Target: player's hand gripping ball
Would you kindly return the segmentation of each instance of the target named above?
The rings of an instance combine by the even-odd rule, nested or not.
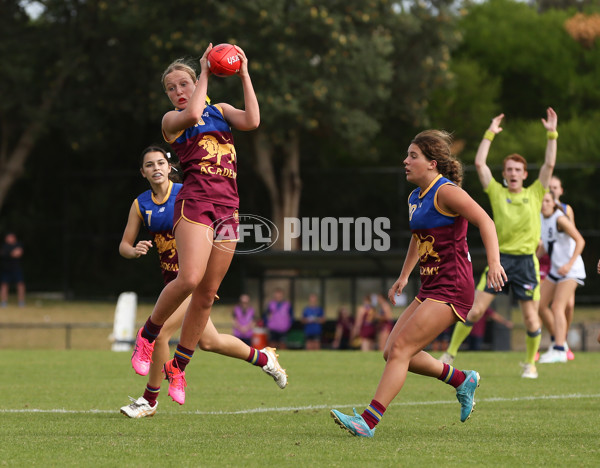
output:
[[[241,65],[241,60],[236,49],[233,45],[226,43],[214,46],[209,52],[207,58],[207,64],[212,74],[221,77],[231,76],[232,75],[239,72]]]

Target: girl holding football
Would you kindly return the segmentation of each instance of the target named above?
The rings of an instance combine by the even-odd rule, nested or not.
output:
[[[244,109],[238,109],[227,103],[211,104],[207,94],[210,72],[206,58],[212,47],[210,43],[200,60],[201,72],[197,78],[194,69],[181,60],[177,60],[168,66],[162,77],[162,84],[174,109],[164,114],[162,121],[162,131],[164,138],[178,155],[184,174],[184,183],[177,196],[174,207],[173,227],[179,257],[179,272],[176,278],[165,286],[159,297],[152,314],[138,333],[132,359],[133,368],[141,374],[149,368],[154,342],[165,322],[191,293],[191,299],[184,318],[180,339],[173,359],[166,362],[163,369],[169,382],[169,395],[181,405],[185,400],[185,369],[206,326],[216,293],[229,267],[236,247],[238,226],[237,157],[231,128],[246,131],[257,129],[260,121],[260,111],[248,70],[248,61],[242,49],[237,47],[241,65],[239,75],[244,95]],[[275,351],[271,349],[271,362],[282,380],[285,371],[276,364]]]

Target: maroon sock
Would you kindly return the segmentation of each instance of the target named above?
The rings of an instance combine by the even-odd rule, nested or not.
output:
[[[147,385],[143,395],[144,399],[145,399],[149,402],[150,406],[154,407],[156,404],[157,398],[159,394],[160,391],[160,387],[153,387],[148,384]]]
[[[174,358],[178,368],[184,373],[185,368],[191,359],[193,355],[194,351],[186,348],[178,344],[176,350],[174,354]]]
[[[448,364],[443,363],[443,370],[438,379],[456,388],[462,384],[466,379],[466,375],[461,371]]]
[[[262,367],[266,365],[268,361],[267,354],[255,348],[251,347],[249,356],[246,361],[256,366]]]
[[[141,335],[151,343],[156,339],[162,329],[162,325],[157,325],[152,322],[150,316],[146,322],[142,330]]]
[[[383,405],[376,400],[373,399],[370,404],[364,411],[361,415],[371,430],[380,422],[380,421],[386,409]]]

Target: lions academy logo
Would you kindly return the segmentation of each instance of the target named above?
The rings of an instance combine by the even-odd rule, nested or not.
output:
[[[431,235],[422,236],[418,234],[415,234],[415,238],[417,242],[419,256],[421,264],[425,263],[430,259],[434,259],[436,263],[441,261],[438,253],[434,250],[435,238]],[[420,265],[420,274],[424,276],[438,275],[440,266],[426,266]]]
[[[430,235],[422,236],[417,234],[415,237],[417,241],[419,257],[422,263],[427,261],[430,257],[435,259],[436,262],[440,262],[440,258],[438,254],[434,249],[435,238]]]

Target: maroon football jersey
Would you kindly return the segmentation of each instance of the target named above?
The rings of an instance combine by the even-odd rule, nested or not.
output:
[[[420,270],[421,286],[418,296],[419,300],[431,299],[450,304],[464,318],[472,306],[474,295],[474,281],[471,261],[466,238],[468,223],[463,217],[442,212],[437,204],[437,191],[443,185],[451,182],[447,179],[440,176],[422,194],[420,189],[413,190],[409,198],[410,228],[417,243],[420,261]]]
[[[184,173],[183,189],[179,192],[178,199],[193,199],[205,201],[236,208],[240,206],[237,188],[237,162],[232,132],[219,107],[214,105],[207,105],[199,122],[195,125],[183,131],[173,141],[168,141],[177,155]]]

